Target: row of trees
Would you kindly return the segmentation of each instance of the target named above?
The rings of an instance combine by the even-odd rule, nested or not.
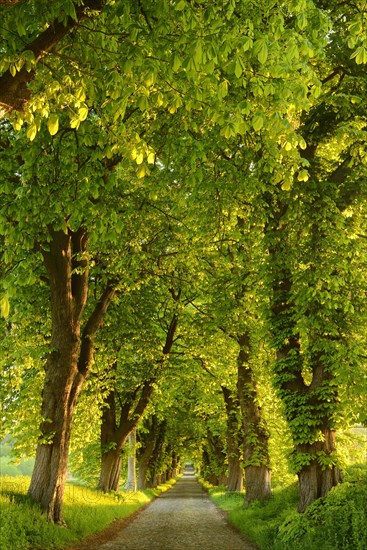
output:
[[[300,512],[340,480],[335,435],[338,425],[366,420],[365,325],[365,275],[366,77],[362,65],[367,62],[363,6],[357,1],[344,4],[304,0],[256,4],[241,0],[193,3],[185,0],[154,2],[28,2],[1,2],[0,145],[1,149],[0,226],[1,249],[2,375],[5,426],[23,446],[24,434],[37,436],[36,460],[29,493],[53,521],[60,521],[71,437],[86,444],[93,426],[101,429],[102,463],[98,486],[105,491],[118,488],[122,449],[130,432],[141,423],[141,486],[146,481],[144,450],[152,448],[156,463],[149,476],[174,469],[185,445],[202,448],[203,472],[218,479],[227,460],[229,489],[240,489],[243,463],[247,501],[269,497],[271,480],[271,423],[281,415],[271,385],[276,388],[293,445],[291,461],[300,483]],[[162,394],[175,412],[186,407],[188,418],[197,417],[193,434],[182,416],[172,424],[168,405],[155,416],[153,394]]]

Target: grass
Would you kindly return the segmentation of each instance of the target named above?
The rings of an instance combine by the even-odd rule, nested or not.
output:
[[[297,513],[298,492],[296,483],[285,487],[278,486],[274,488],[272,498],[265,502],[256,502],[244,509],[242,493],[226,493],[224,487],[208,487],[211,498],[216,505],[228,513],[229,521],[262,550],[365,550],[367,546],[367,465],[353,466],[347,470],[344,482],[330,491],[329,495],[314,502],[304,514]]]
[[[209,494],[214,503],[220,508],[226,511],[230,522],[236,527],[249,539],[258,545],[262,549],[269,549],[277,533],[279,526],[296,510],[298,498],[298,493],[296,485],[294,484],[284,488],[280,487],[273,489],[273,495],[271,499],[265,502],[256,502],[244,509],[244,494],[236,492],[230,493],[226,493],[225,488],[209,488]]]
[[[65,489],[64,510],[64,517],[67,527],[63,527],[49,523],[40,512],[39,507],[30,501],[27,495],[30,477],[0,477],[0,550],[37,550],[60,549],[65,548],[93,533],[99,532],[116,519],[127,517],[164,491],[168,490],[174,482],[173,480],[154,489],[129,493],[118,493],[106,495],[98,491],[73,484],[67,484]]]

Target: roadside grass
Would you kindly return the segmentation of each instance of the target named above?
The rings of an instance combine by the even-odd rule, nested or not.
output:
[[[211,487],[205,484],[214,503],[228,513],[229,521],[262,550],[366,550],[367,543],[367,465],[357,465],[347,469],[344,482],[331,490],[327,496],[316,501],[302,514],[297,513],[298,492],[297,485],[275,486],[272,498],[265,502],[256,502],[245,508],[243,503],[244,493],[226,493],[224,487]]]
[[[171,487],[176,481],[172,480],[155,488],[137,492],[106,494],[86,487],[68,483],[65,488],[64,513],[65,527],[49,523],[40,511],[39,507],[31,502],[27,495],[30,477],[0,477],[0,550],[35,550],[62,549],[80,541],[87,536],[102,530],[110,524],[113,520],[127,517],[157,496]]]

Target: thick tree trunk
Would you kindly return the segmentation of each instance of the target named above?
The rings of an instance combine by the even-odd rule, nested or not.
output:
[[[298,475],[300,492],[299,511],[303,512],[316,499],[327,494],[341,479],[341,472],[335,465],[335,445],[334,420],[338,405],[338,385],[335,378],[335,342],[339,336],[342,341],[346,335],[339,333],[339,321],[334,308],[330,316],[330,310],[312,294],[307,295],[307,301],[303,304],[302,315],[307,321],[308,331],[305,352],[301,354],[301,336],[298,329],[297,321],[299,314],[295,301],[293,282],[294,275],[287,260],[289,255],[288,232],[287,224],[284,220],[289,206],[275,200],[271,206],[273,215],[268,228],[270,240],[269,251],[272,296],[270,317],[273,341],[276,352],[276,362],[274,366],[275,381],[284,405],[285,414],[291,430],[294,443],[294,457]],[[323,206],[318,194],[311,207],[317,212],[317,222],[307,229],[309,254],[312,250],[312,263],[310,267],[310,281],[313,280],[313,271],[323,265],[323,259],[318,250],[325,245],[323,233],[326,225],[320,224],[322,208],[326,217],[330,207],[328,200]],[[330,277],[328,265],[323,277],[326,281]],[[307,357],[307,378],[303,371],[305,357]],[[299,467],[302,462],[307,465]]]
[[[50,285],[52,329],[50,346],[52,350],[49,355],[45,367],[46,375],[42,398],[42,413],[44,420],[41,426],[41,434],[36,453],[36,459],[29,490],[30,497],[42,507],[50,521],[62,523],[62,506],[72,422],[76,400],[87,374],[93,354],[95,336],[114,294],[114,290],[110,286],[106,289],[81,332],[81,323],[88,292],[88,263],[82,256],[87,246],[87,235],[85,229],[81,228],[77,231],[51,231],[51,239],[48,251],[43,251],[44,262],[48,273]]]
[[[327,495],[331,488],[337,485],[342,480],[342,472],[337,466],[327,467],[322,467],[317,460],[316,455],[319,453],[329,456],[336,451],[335,442],[335,432],[332,430],[323,430],[324,440],[315,442],[313,444],[299,445],[296,450],[301,453],[307,453],[315,458],[308,465],[303,467],[298,474],[300,494],[300,499],[298,507],[298,511],[302,513],[316,499]]]
[[[127,479],[126,486],[126,491],[136,491],[136,428],[134,428],[129,435],[128,441],[129,441],[128,467]]]
[[[245,505],[258,500],[262,501],[271,498],[271,471],[266,465],[258,466],[250,466],[252,465],[246,467],[245,472]]]
[[[241,455],[239,443],[239,405],[238,401],[228,388],[222,386],[222,391],[224,398],[227,416],[227,450],[228,472],[228,484],[227,489],[229,492],[236,491],[242,491],[243,487],[243,474],[241,462]]]
[[[41,507],[46,513],[49,520],[58,523],[62,523],[62,507],[67,468],[68,454],[73,414],[76,399],[83,382],[83,378],[77,374],[71,375],[63,381],[58,371],[48,371],[45,387],[43,393],[43,402],[42,413],[46,420],[41,426],[42,438],[37,447],[35,464],[28,494],[34,501],[39,503]]]
[[[233,457],[229,456],[228,459],[228,484],[227,488],[228,492],[237,491],[243,491],[243,473],[241,463],[238,456]]]
[[[101,463],[101,468],[100,477],[99,481],[98,488],[104,492],[114,491],[118,491],[119,489],[121,473],[121,448],[116,448],[108,451],[102,454]]]
[[[237,335],[237,339],[240,349],[237,360],[238,364],[238,373],[237,388],[241,411],[244,434],[244,443],[243,447],[244,451],[245,475],[245,503],[247,504],[256,500],[265,500],[271,496],[271,476],[270,461],[268,445],[269,435],[265,420],[262,415],[261,407],[258,403],[257,394],[257,387],[255,379],[249,363],[249,350],[250,342],[248,333]]]

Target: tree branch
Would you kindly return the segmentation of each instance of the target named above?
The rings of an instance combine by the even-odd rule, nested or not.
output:
[[[55,48],[56,45],[83,19],[88,16],[89,10],[101,10],[104,4],[104,0],[86,0],[83,5],[76,7],[76,21],[70,16],[64,24],[56,20],[50,23],[47,29],[38,36],[32,43],[25,47],[23,51],[30,51],[34,54],[36,64]],[[30,97],[30,91],[27,85],[35,76],[35,71],[27,71],[24,67],[13,76],[8,69],[0,78],[0,118],[14,110],[22,111]]]
[[[94,347],[94,341],[96,334],[102,323],[107,310],[115,295],[116,290],[110,282],[105,289],[100,299],[97,303],[83,330],[81,341],[81,347],[78,364],[78,370],[83,374],[87,373],[88,370],[93,357]]]

